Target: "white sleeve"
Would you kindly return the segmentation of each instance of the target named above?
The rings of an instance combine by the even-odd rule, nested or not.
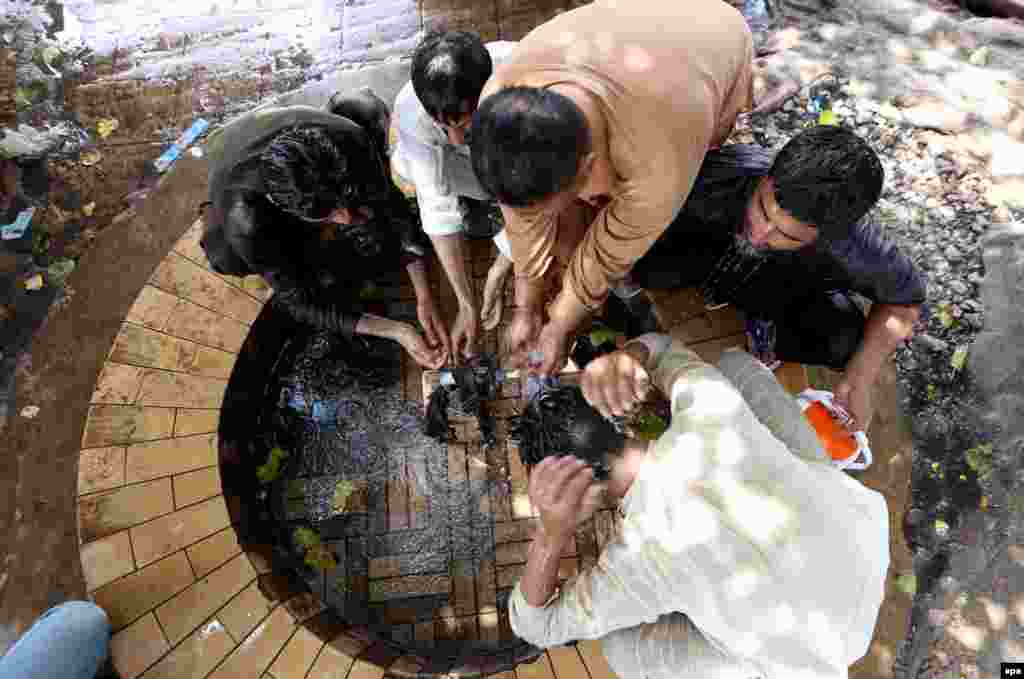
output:
[[[396,106],[398,141],[395,166],[402,178],[415,185],[417,201],[424,232],[429,236],[459,233],[464,230],[463,221],[458,205],[458,196],[448,190],[443,177],[441,150],[435,141],[429,138],[424,118],[425,114],[409,83],[396,100]]]
[[[504,228],[493,237],[494,243],[499,252],[508,260],[512,260],[512,255],[511,246],[509,242],[508,237]]]

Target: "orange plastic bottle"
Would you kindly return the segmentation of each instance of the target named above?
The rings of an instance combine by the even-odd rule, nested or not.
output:
[[[859,444],[854,435],[840,422],[835,418],[827,407],[822,402],[813,402],[804,410],[804,414],[817,434],[828,455],[835,461],[843,461],[852,457],[858,450]]]

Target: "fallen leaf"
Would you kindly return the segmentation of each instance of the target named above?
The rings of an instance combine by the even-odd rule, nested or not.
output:
[[[82,213],[86,216],[92,216],[96,206],[96,204],[94,201],[82,206]]]
[[[987,512],[990,506],[990,500],[989,496],[985,495],[981,497],[979,504],[979,509],[983,512]]]
[[[97,132],[101,138],[106,138],[114,131],[118,129],[119,125],[119,120],[111,118],[113,119],[102,119],[97,122]]]
[[[40,290],[44,285],[44,280],[41,274],[37,273],[24,281],[24,286],[26,290],[35,291]]]
[[[937,519],[934,523],[935,533],[941,537],[947,536],[949,531],[949,524],[945,521],[941,519]]]
[[[966,346],[962,345],[955,350],[951,359],[950,365],[952,366],[953,370],[958,372],[963,369],[968,355],[968,350]]]
[[[51,280],[60,283],[76,269],[76,262],[72,259],[64,258],[54,262],[48,267],[47,271]]]
[[[953,326],[956,321],[947,305],[941,305],[938,314],[938,319],[942,326],[947,329]]]
[[[90,150],[82,153],[80,157],[80,164],[87,167],[98,164],[102,159],[102,154],[97,150]]]
[[[916,576],[911,573],[906,573],[898,577],[895,584],[899,590],[912,597],[916,594],[917,583],[916,582]]]
[[[826,109],[820,113],[818,120],[818,125],[838,125],[837,115],[830,109]]]
[[[33,419],[39,414],[40,410],[39,406],[32,405],[30,406],[25,406],[21,411],[21,416],[28,419]]]

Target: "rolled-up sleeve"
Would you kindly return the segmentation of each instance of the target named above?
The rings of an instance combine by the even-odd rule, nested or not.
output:
[[[510,626],[519,637],[537,646],[545,648],[580,639],[597,639],[615,630],[655,621],[667,608],[663,597],[664,585],[659,569],[652,567],[652,553],[661,550],[649,549],[634,531],[621,531],[605,547],[595,565],[566,582],[542,608],[528,604],[518,582],[509,599]]]

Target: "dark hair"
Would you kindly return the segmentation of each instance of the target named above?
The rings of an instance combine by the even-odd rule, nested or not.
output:
[[[411,67],[411,78],[414,90],[419,100],[430,116],[443,123],[456,119],[475,108],[481,91],[494,70],[491,56],[478,36],[469,32],[453,31],[449,32],[433,32],[425,36],[414,52]]]
[[[519,444],[520,456],[525,465],[535,465],[548,456],[572,455],[584,461],[593,469],[596,479],[607,480],[611,469],[611,458],[622,453],[627,437],[619,431],[595,409],[587,403],[578,387],[564,386],[541,390],[539,397],[530,401],[521,415],[511,419],[510,435]]]
[[[374,150],[380,157],[384,166],[388,167],[388,124],[390,112],[386,103],[370,87],[364,87],[354,92],[343,94],[339,92],[331,96],[327,109],[333,114],[344,117],[360,126],[373,143]]]
[[[777,154],[769,175],[773,178],[775,197],[780,206],[795,218],[818,228],[822,237],[842,237],[872,208],[879,198],[884,180],[884,170],[877,156],[867,143],[851,131],[838,126],[820,125],[801,132],[791,139]]]
[[[590,152],[591,142],[585,115],[571,99],[548,89],[521,87],[512,87],[500,91],[484,101],[474,115],[470,135],[471,157],[474,170],[482,185],[502,203],[515,207],[529,206],[571,187],[578,173],[582,159]]]
[[[342,150],[325,127],[318,125],[296,125],[278,134],[261,154],[260,174],[271,202],[285,212],[307,220],[321,221],[327,218],[334,209],[340,207],[359,207],[386,188],[383,184],[388,178],[381,176],[380,164],[368,146],[358,149],[358,154],[366,158],[351,157],[353,149]]]

